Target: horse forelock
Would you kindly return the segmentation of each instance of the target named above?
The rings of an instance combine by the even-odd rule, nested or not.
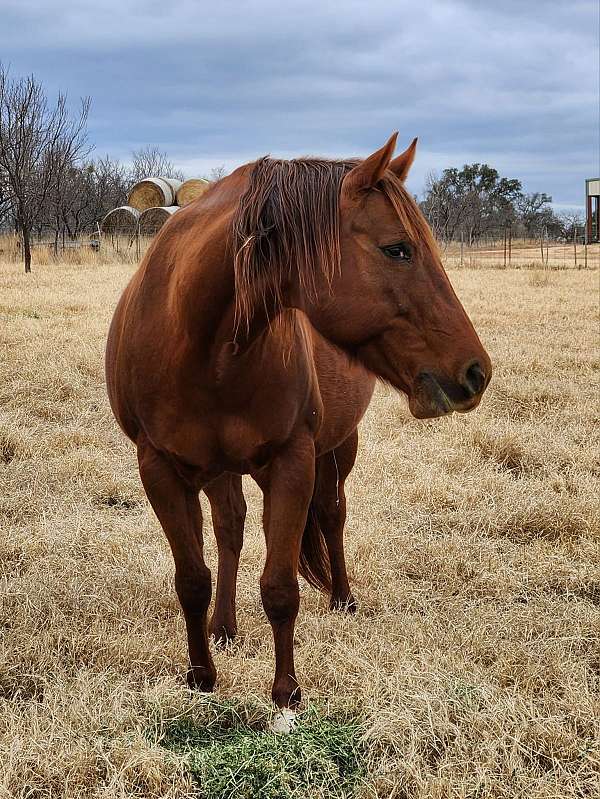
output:
[[[339,202],[341,185],[345,174],[357,164],[356,160],[297,159],[287,161],[265,157],[252,164],[247,188],[242,196],[235,214],[232,227],[234,260],[236,329],[249,326],[252,315],[261,307],[269,318],[283,308],[283,296],[286,285],[293,279],[302,295],[315,299],[317,281],[322,275],[329,283],[340,266]],[[427,224],[401,183],[388,171],[378,186],[389,199],[408,234],[417,244],[421,242],[435,248],[434,240]]]
[[[381,189],[394,208],[404,230],[410,239],[412,244],[422,250],[426,249],[434,253],[438,253],[438,246],[430,227],[415,201],[398,178],[388,171],[380,181]]]

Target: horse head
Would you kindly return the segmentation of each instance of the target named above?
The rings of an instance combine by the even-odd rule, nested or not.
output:
[[[477,406],[491,376],[491,362],[468,316],[456,295],[443,268],[440,255],[429,226],[404,183],[415,156],[417,139],[397,158],[392,157],[396,141],[395,133],[383,147],[347,172],[341,184],[339,211],[340,268],[333,273],[327,291],[323,285],[320,295],[324,299],[314,307],[315,325],[336,343],[349,350],[375,374],[406,394],[412,414],[420,418],[436,417],[454,411],[467,411]]]

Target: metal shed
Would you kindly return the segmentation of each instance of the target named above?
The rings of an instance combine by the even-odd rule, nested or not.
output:
[[[586,179],[586,238],[587,242],[595,242],[600,240],[600,178]]]

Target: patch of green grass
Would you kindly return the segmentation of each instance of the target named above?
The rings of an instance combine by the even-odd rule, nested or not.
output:
[[[329,713],[314,704],[298,715],[297,725],[290,735],[279,735],[269,732],[270,709],[258,703],[254,706],[209,698],[190,713],[176,719],[161,722],[155,733],[161,746],[183,759],[185,766],[197,784],[198,796],[207,799],[304,799],[350,799],[363,781],[364,746],[362,742],[363,722],[355,710],[335,710]]]

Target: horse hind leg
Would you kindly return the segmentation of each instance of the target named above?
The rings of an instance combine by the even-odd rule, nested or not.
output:
[[[206,618],[211,596],[211,574],[204,561],[202,530],[202,514],[197,490],[182,478],[169,459],[153,448],[144,436],[138,443],[138,459],[140,475],[148,498],[158,518],[170,544],[175,564],[175,585],[186,623],[190,664],[187,677],[189,687],[212,692],[216,678],[216,671],[209,649]]]
[[[246,511],[246,504],[243,493],[241,476],[233,474],[225,473],[202,489],[210,501],[213,524],[218,550],[218,572],[215,605],[209,628],[209,634],[214,637],[215,642],[218,647],[225,645],[237,635],[236,606],[236,584],[240,554],[243,543],[243,536]]]
[[[356,429],[341,445],[331,452],[325,454],[318,459],[314,494],[312,507],[326,544],[331,570],[331,585],[330,608],[353,613],[357,611],[357,603],[351,591],[346,568],[343,537],[346,514],[345,482],[355,463],[358,444],[358,434]]]

